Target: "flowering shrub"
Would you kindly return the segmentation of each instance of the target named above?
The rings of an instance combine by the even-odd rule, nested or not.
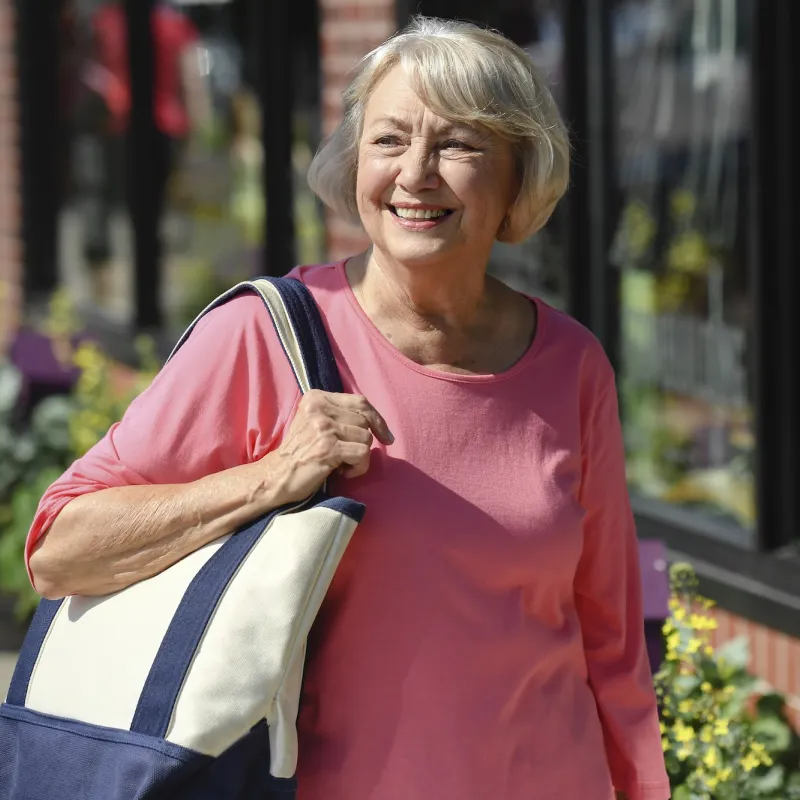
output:
[[[709,612],[713,604],[698,595],[696,574],[688,564],[675,564],[671,571],[672,592],[670,619],[665,623],[666,657],[655,678],[656,691],[660,702],[662,742],[675,800],[800,800],[800,749],[798,740],[785,719],[783,698],[775,694],[757,694],[757,680],[747,673],[748,655],[746,640],[737,640],[715,651],[708,636],[717,624]]]
[[[70,394],[47,397],[38,403],[23,423],[16,413],[23,380],[13,365],[0,362],[0,584],[4,592],[14,596],[17,616],[24,621],[33,612],[39,599],[31,587],[24,567],[23,554],[27,533],[41,497],[51,483],[103,436],[111,425],[121,418],[132,399],[148,385],[158,368],[153,342],[145,337],[136,342],[142,368],[127,380],[122,378],[111,360],[94,342],[85,341],[73,349],[72,340],[79,327],[71,304],[65,294],[55,293],[44,329],[52,343],[54,352],[64,363],[75,363],[79,368],[78,381]]]

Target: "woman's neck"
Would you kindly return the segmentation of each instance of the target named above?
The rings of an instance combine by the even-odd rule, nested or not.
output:
[[[390,317],[415,330],[424,331],[436,330],[457,334],[480,326],[491,306],[490,287],[483,269],[469,270],[466,265],[444,264],[428,268],[410,269],[399,263],[387,264],[373,249],[347,262],[347,273],[358,299],[370,317],[379,318]]]
[[[514,364],[523,354],[531,342],[536,324],[534,307],[525,298],[481,272],[476,276],[464,268],[450,281],[445,270],[430,269],[423,276],[392,264],[389,269],[368,252],[349,260],[346,265],[347,278],[360,305],[376,327],[395,348],[416,362],[435,369],[476,374],[500,372]]]

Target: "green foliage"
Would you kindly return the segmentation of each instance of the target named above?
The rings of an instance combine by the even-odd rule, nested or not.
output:
[[[800,800],[800,740],[786,721],[783,696],[773,693],[759,693],[756,679],[748,672],[749,651],[746,639],[733,640],[715,651],[708,638],[716,623],[709,612],[713,604],[698,595],[695,572],[687,564],[675,564],[671,570],[672,592],[670,619],[665,623],[666,659],[654,679],[662,711],[662,742],[674,797],[678,800]]]
[[[68,300],[61,294],[55,294],[45,328],[56,351],[75,362],[80,370],[76,385],[69,395],[51,396],[39,402],[26,420],[20,420],[18,412],[23,379],[14,365],[0,361],[0,588],[14,598],[16,615],[22,620],[28,619],[39,599],[32,589],[24,567],[24,547],[26,538],[40,499],[50,484],[64,472],[74,460],[91,448],[124,413],[131,400],[148,385],[158,368],[152,340],[144,338],[137,342],[142,368],[129,380],[122,380],[108,357],[93,343],[83,343],[73,352],[70,342],[76,330],[74,315]]]

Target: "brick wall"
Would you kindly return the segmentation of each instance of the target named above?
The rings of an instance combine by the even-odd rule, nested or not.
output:
[[[325,134],[330,133],[342,117],[342,93],[347,85],[347,74],[359,59],[395,32],[395,0],[320,0],[321,16],[321,59],[323,78],[323,126]],[[362,232],[329,213],[327,221],[329,257],[333,259],[357,253],[368,244]]]
[[[0,0],[0,353],[4,349],[17,323],[20,306],[20,245],[19,160],[17,136],[16,77],[14,53],[14,23],[13,0]]]
[[[714,608],[714,614],[719,627],[712,633],[712,643],[716,646],[735,638],[746,637],[750,644],[750,670],[772,688],[786,695],[788,699],[788,711],[796,730],[800,731],[800,639],[796,639],[731,614],[722,609]]]

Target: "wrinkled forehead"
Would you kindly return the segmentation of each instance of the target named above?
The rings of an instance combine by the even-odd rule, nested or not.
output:
[[[459,108],[449,108],[439,92],[417,71],[411,72],[402,64],[396,64],[376,84],[368,96],[364,111],[363,130],[388,129],[410,132],[422,129],[433,133],[488,134],[486,128],[473,120],[464,117]]]

